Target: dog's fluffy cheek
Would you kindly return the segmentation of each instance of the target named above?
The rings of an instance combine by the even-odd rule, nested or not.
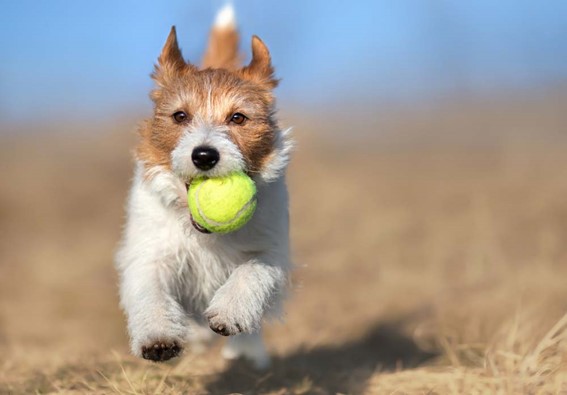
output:
[[[186,133],[180,140],[178,144],[172,152],[171,157],[172,168],[175,173],[183,178],[191,177],[189,176],[196,171],[196,169],[191,160],[191,155],[193,147],[193,143],[191,140],[191,135]]]
[[[231,138],[238,147],[246,161],[249,171],[256,173],[260,171],[264,164],[272,153],[274,149],[275,134],[273,130],[266,125],[262,125],[255,127],[249,127],[234,129],[230,131]]]
[[[137,157],[145,164],[148,169],[159,166],[170,168],[172,167],[171,158],[171,152],[177,146],[182,135],[180,130],[167,128],[165,122],[156,119],[145,121],[139,132],[141,138],[136,150]]]
[[[291,128],[282,131],[278,131],[275,136],[274,147],[270,154],[266,157],[261,166],[259,173],[263,181],[268,182],[274,181],[284,174],[290,160],[290,157],[294,147],[294,142],[291,136]]]

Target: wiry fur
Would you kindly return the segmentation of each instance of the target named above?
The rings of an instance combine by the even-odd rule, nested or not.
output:
[[[287,284],[289,271],[288,206],[285,172],[292,146],[288,131],[280,131],[277,125],[272,90],[276,84],[268,50],[257,37],[253,37],[253,58],[248,66],[236,70],[233,54],[237,53],[234,24],[228,23],[225,8],[221,26],[213,28],[210,47],[205,64],[219,68],[198,69],[184,60],[178,47],[175,29],[170,33],[153,75],[157,86],[151,96],[155,104],[154,116],[141,127],[141,139],[136,151],[136,169],[127,207],[127,219],[122,243],[116,258],[116,264],[121,280],[120,290],[121,304],[127,316],[132,353],[156,360],[168,359],[176,353],[164,354],[163,349],[178,350],[188,339],[204,337],[190,327],[190,323],[207,323],[214,330],[225,335],[252,334],[260,330],[262,319],[267,313],[277,313]],[[257,183],[257,210],[250,222],[240,230],[226,235],[200,233],[192,226],[186,200],[186,185],[196,176],[220,176],[235,171],[246,171]],[[224,354],[232,358],[241,355],[253,359],[258,366],[267,364],[267,356],[259,335],[239,335],[229,342]],[[221,155],[218,164],[209,171],[200,170],[192,164],[191,153],[199,145],[207,145],[217,149]],[[242,125],[231,124],[230,117],[235,111],[245,114],[249,119]],[[186,123],[176,124],[171,115],[180,109],[190,116]],[[153,349],[153,354],[144,354],[147,349]]]

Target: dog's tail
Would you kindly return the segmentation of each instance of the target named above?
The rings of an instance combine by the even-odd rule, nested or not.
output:
[[[223,6],[218,12],[213,26],[211,30],[207,49],[202,62],[202,68],[220,68],[233,69],[238,67],[240,62],[239,45],[239,35],[237,29],[234,8],[230,2]]]

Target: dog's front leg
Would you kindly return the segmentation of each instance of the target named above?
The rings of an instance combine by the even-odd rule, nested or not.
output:
[[[187,315],[183,308],[168,291],[167,280],[170,269],[162,263],[148,261],[146,262],[136,262],[125,269],[122,274],[121,291],[121,303],[127,315],[131,349],[134,355],[155,361],[163,361],[173,358],[180,353],[187,334]]]
[[[260,328],[262,318],[266,309],[276,302],[286,281],[286,272],[282,267],[266,264],[267,260],[257,258],[240,265],[234,270],[225,284],[218,289],[205,313],[212,330],[224,336],[235,335],[242,332],[247,333],[253,333]]]

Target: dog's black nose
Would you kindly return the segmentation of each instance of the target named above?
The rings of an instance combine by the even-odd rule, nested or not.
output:
[[[192,153],[192,161],[196,167],[202,170],[209,170],[213,168],[218,162],[220,158],[219,152],[215,149],[210,147],[204,146],[199,146],[194,149]]]

